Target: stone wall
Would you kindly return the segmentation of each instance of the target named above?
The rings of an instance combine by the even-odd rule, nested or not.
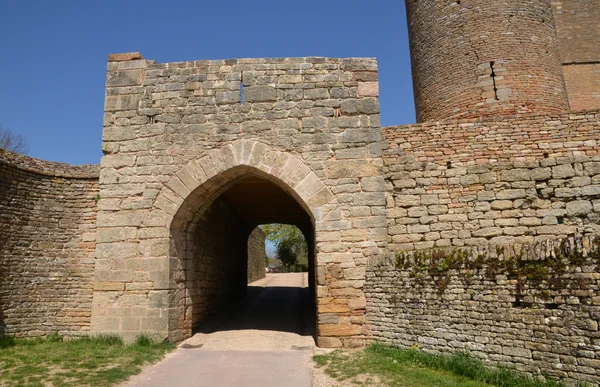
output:
[[[558,44],[549,1],[506,0],[501,2],[485,0],[451,1],[430,1],[406,0],[417,122],[466,118],[487,117],[537,112],[554,113],[568,110],[568,101],[561,66]]]
[[[0,336],[7,333],[19,336],[38,336],[58,332],[63,335],[81,335],[87,333],[90,327],[95,245],[96,202],[98,193],[98,166],[74,166],[37,160],[0,149]]]
[[[561,57],[563,63],[587,63],[600,61],[600,53],[597,48],[600,46],[600,30],[598,27],[598,20],[600,20],[600,0],[551,0],[554,19],[554,23],[556,26]]]
[[[151,306],[147,297],[141,300],[135,318],[146,321],[135,324],[161,336],[179,340],[192,333],[181,319],[185,290],[178,287],[182,257],[181,243],[185,238],[185,227],[208,199],[243,174],[259,174],[288,192],[306,211],[315,226],[316,250],[317,292],[319,307],[340,315],[337,324],[319,322],[319,338],[321,345],[359,345],[364,342],[364,299],[359,282],[346,286],[349,282],[363,277],[368,257],[379,254],[387,243],[384,182],[381,172],[382,165],[376,61],[372,59],[302,58],[238,59],[157,64],[136,54],[110,56],[108,66],[103,138],[104,155],[101,165],[96,281],[103,283],[94,296],[92,329],[96,332],[115,332],[131,339],[140,332],[123,325],[130,309],[125,302],[129,294],[159,293],[170,302],[159,307]]]
[[[186,286],[189,296],[186,302],[186,315],[192,314],[192,329],[229,302],[244,295],[248,276],[244,260],[249,251],[245,238],[244,228],[235,212],[224,198],[220,197],[208,208],[202,217],[197,223],[193,232],[193,239],[189,243],[190,251],[188,256],[192,259],[184,263],[186,267],[185,274]]]
[[[600,44],[600,30],[598,26],[600,18],[600,0],[552,0],[553,13],[558,37],[563,70],[571,108],[577,110],[596,109],[600,108],[600,52],[598,48]]]
[[[563,71],[566,85],[569,97],[569,102],[572,110],[587,110],[600,108],[600,59],[598,63],[582,64],[568,64],[563,66]]]
[[[265,243],[265,239],[266,235],[263,230],[257,227],[252,232],[248,238],[248,263],[247,274],[248,272],[247,282],[250,283],[266,277],[265,270],[266,265],[265,260],[266,256]]]
[[[600,112],[591,112],[587,114],[567,114],[552,116],[505,117],[497,120],[451,122],[384,128],[383,132],[388,144],[384,152],[385,173],[388,184],[388,226],[391,250],[405,250],[447,246],[483,246],[490,244],[529,243],[553,237],[600,232],[600,200],[600,155],[598,149],[598,141],[600,134]]]
[[[490,361],[507,364],[531,372],[543,372],[555,376],[597,382],[596,344],[600,306],[595,295],[600,285],[598,239],[594,239],[600,232],[600,111],[583,113],[515,116],[492,119],[443,122],[384,128],[384,172],[387,184],[387,209],[390,261],[371,260],[365,283],[369,328],[373,338],[404,346],[419,345],[429,350],[452,351],[466,349]],[[556,241],[574,236],[579,238],[562,245]],[[556,260],[556,251],[563,258]]]
[[[417,346],[428,351],[454,352],[466,350],[485,360],[536,374],[543,373],[554,377],[600,384],[599,368],[598,325],[600,317],[600,240],[597,236],[556,241],[540,242],[532,246],[515,245],[500,249],[490,248],[422,250],[398,255],[389,261],[373,264],[369,269],[365,286],[369,326],[373,339],[406,347]]]

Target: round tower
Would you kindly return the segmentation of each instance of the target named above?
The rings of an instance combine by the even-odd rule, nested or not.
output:
[[[416,109],[418,122],[466,118],[486,117],[538,112],[558,112],[568,110],[568,101],[563,76],[550,0],[406,0]]]

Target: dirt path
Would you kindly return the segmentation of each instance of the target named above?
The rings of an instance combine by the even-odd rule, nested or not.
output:
[[[271,386],[310,387],[312,377],[312,355],[315,344],[312,335],[314,327],[314,317],[310,309],[306,273],[268,274],[266,278],[253,283],[249,286],[248,297],[244,300],[202,326],[201,331],[186,341],[174,352],[161,362],[146,369],[122,386],[192,386],[196,387],[213,386]]]

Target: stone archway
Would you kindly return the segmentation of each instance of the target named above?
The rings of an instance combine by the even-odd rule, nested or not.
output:
[[[328,228],[327,216],[341,212],[336,197],[311,168],[296,156],[273,149],[258,141],[239,140],[215,150],[211,150],[180,168],[161,189],[153,203],[152,209],[146,213],[138,231],[138,255],[132,252],[124,254],[126,258],[115,258],[112,267],[126,267],[131,264],[139,265],[140,270],[135,271],[131,281],[124,271],[113,271],[112,281],[98,281],[98,266],[93,306],[92,329],[96,332],[117,332],[130,340],[141,332],[151,333],[178,342],[191,334],[191,325],[186,319],[185,270],[182,270],[182,253],[185,249],[186,233],[195,216],[209,206],[217,196],[239,177],[250,175],[261,176],[268,179],[296,200],[309,216],[318,242],[320,230]],[[350,260],[352,254],[340,252],[335,258],[330,247],[327,253],[320,252],[317,243],[315,257],[313,281],[319,276],[317,291],[326,292],[325,265],[341,259]],[[345,310],[342,306],[328,308],[327,313]],[[114,248],[135,248],[122,242]],[[354,333],[343,331],[347,335]]]

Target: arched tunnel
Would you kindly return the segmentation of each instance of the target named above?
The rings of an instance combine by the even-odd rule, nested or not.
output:
[[[172,252],[172,268],[179,292],[177,314],[178,325],[184,329],[184,337],[197,332],[210,332],[218,330],[244,329],[275,330],[314,336],[316,327],[315,307],[316,303],[315,286],[314,230],[312,218],[307,208],[286,184],[259,170],[248,167],[239,167],[224,172],[196,189],[181,207],[177,222],[173,223],[171,231],[175,246]],[[299,228],[305,237],[308,249],[308,273],[304,275],[304,286],[248,286],[248,237],[258,225],[280,223],[293,225]]]

